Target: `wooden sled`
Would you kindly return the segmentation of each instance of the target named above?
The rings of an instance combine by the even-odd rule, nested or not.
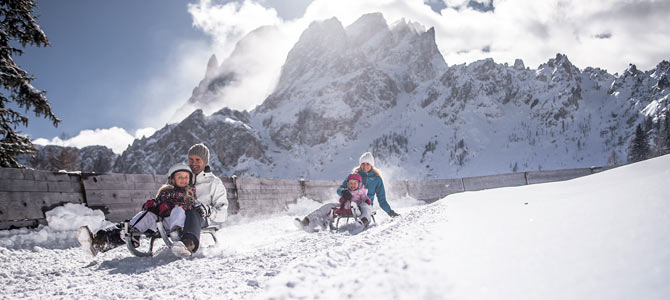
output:
[[[128,250],[134,255],[140,257],[150,257],[156,254],[154,247],[155,240],[161,239],[168,248],[172,248],[173,241],[169,234],[164,227],[160,219],[157,223],[158,232],[148,233],[131,232],[129,222],[124,222],[124,227],[122,233],[125,238]],[[211,235],[216,245],[218,241],[216,237],[216,232],[222,228],[222,224],[213,224],[201,229],[201,235],[206,234]],[[148,249],[140,249],[140,245],[142,240],[150,242]]]

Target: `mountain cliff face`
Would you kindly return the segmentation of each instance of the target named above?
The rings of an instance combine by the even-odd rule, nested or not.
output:
[[[582,70],[572,64],[564,54],[558,54],[535,69],[527,68],[520,59],[510,66],[487,59],[467,64],[448,66],[437,49],[432,28],[426,30],[419,24],[403,21],[388,25],[381,14],[367,14],[345,28],[336,18],[311,23],[288,53],[276,86],[262,104],[247,113],[225,108],[207,117],[199,109],[180,123],[166,126],[151,137],[137,141],[116,161],[114,172],[139,173],[165,172],[174,162],[184,161],[188,146],[198,142],[206,143],[213,152],[212,167],[218,173],[270,177],[324,179],[341,178],[357,164],[361,153],[372,150],[386,177],[398,179],[458,177],[532,170],[569,168],[625,163],[626,152],[636,126],[643,122],[659,123],[665,111],[669,110],[670,79],[670,63],[663,61],[650,71],[640,71],[633,65],[620,75],[589,67]],[[189,102],[223,103],[213,94],[195,92]],[[201,86],[212,76],[223,82],[228,73],[220,69],[208,73]]]
[[[210,165],[218,170],[227,165],[235,165],[241,174],[249,172],[254,162],[263,163],[268,162],[263,152],[266,146],[261,143],[257,134],[249,125],[249,114],[245,112],[233,111],[229,109],[223,109],[210,116],[205,116],[202,110],[197,110],[180,123],[166,126],[150,137],[137,140],[117,159],[114,165],[114,173],[150,173],[165,174],[174,163],[186,162],[186,155],[191,145],[202,142],[206,143],[211,150]],[[249,166],[244,167],[247,162],[251,162]]]

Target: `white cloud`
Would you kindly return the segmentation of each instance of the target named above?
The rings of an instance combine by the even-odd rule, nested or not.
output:
[[[261,5],[253,1],[233,2],[219,7],[208,0],[202,0],[197,14],[190,10],[198,20],[195,24],[210,34],[227,49],[231,49],[244,31],[248,32],[254,25],[247,18],[254,14],[259,17],[264,14],[268,16],[265,24],[275,24],[286,31],[299,30],[290,36],[298,36],[311,21],[337,17],[346,27],[363,14],[371,12],[382,12],[389,24],[403,18],[419,22],[429,27],[435,27],[438,46],[449,64],[467,63],[492,56],[496,61],[513,63],[515,58],[521,58],[530,66],[535,67],[553,57],[557,53],[564,53],[581,68],[588,66],[605,68],[613,72],[620,72],[631,63],[637,64],[641,69],[650,69],[663,59],[668,59],[669,54],[665,45],[670,44],[670,26],[665,26],[670,5],[667,1],[654,1],[598,0],[594,1],[566,0],[537,1],[533,0],[493,0],[494,11],[484,13],[465,8],[466,0],[443,0],[448,7],[437,14],[422,0],[341,0],[337,1],[315,0],[307,8],[304,16],[289,24],[277,19],[272,8],[266,8],[264,12]],[[609,39],[597,38],[604,33],[611,35]],[[480,50],[488,46],[491,52],[484,52]],[[491,1],[476,1],[487,4]]]
[[[213,51],[211,44],[201,41],[185,40],[176,45],[170,52],[164,70],[148,80],[146,85],[139,86],[135,92],[136,97],[141,100],[138,110],[138,122],[140,127],[150,127],[159,128],[165,125],[179,107],[183,105],[189,98],[193,89],[204,76],[206,69],[206,64]]]
[[[234,1],[221,5],[217,4],[213,4],[211,0],[202,0],[196,4],[188,4],[188,10],[193,18],[193,25],[201,30],[211,36],[214,44],[213,47],[220,58],[226,58],[232,51],[234,46],[243,36],[261,26],[268,25],[276,25],[282,23],[276,12],[273,8],[267,8],[260,4],[254,1],[244,1],[242,2]]]
[[[135,138],[137,139],[141,139],[146,137],[150,137],[152,135],[156,132],[156,129],[151,127],[146,127],[148,128],[144,128],[136,130],[135,134]]]
[[[77,136],[64,140],[58,137],[56,137],[51,140],[40,138],[33,141],[34,144],[43,145],[53,145],[82,148],[93,145],[101,145],[112,149],[114,153],[120,154],[132,143],[135,138],[140,138],[143,136],[148,136],[155,132],[155,128],[148,128],[138,129],[134,136],[130,134],[122,128],[117,127],[113,127],[108,129],[82,130]]]
[[[253,1],[234,2],[218,5],[209,0],[203,0],[198,3],[188,5],[188,10],[193,18],[193,26],[198,28],[211,37],[211,41],[183,41],[172,49],[164,72],[150,79],[147,85],[139,88],[137,92],[138,98],[143,100],[142,112],[151,112],[151,116],[142,119],[141,126],[161,127],[166,124],[179,121],[188,115],[187,113],[175,113],[186,104],[193,90],[204,77],[207,63],[211,55],[215,54],[220,62],[226,59],[231,53],[240,39],[260,26],[278,24],[282,22],[274,9],[265,7]],[[226,91],[227,99],[222,99],[221,105],[240,110],[251,109],[268,95],[272,84],[267,84],[276,80],[282,59],[276,56],[282,52],[276,45],[284,41],[273,35],[266,39],[254,42],[259,47],[251,47],[251,52],[247,54],[256,56],[257,65],[270,67],[255,69],[243,66],[239,69],[248,71],[242,75],[237,85],[232,86]],[[287,52],[290,46],[283,46]],[[207,111],[210,113],[222,107]],[[191,106],[186,105],[186,110]]]

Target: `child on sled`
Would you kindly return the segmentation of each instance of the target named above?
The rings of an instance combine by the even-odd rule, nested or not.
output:
[[[365,227],[369,225],[371,217],[371,202],[367,195],[367,190],[362,184],[362,177],[358,174],[350,174],[347,178],[347,188],[339,190],[341,197],[338,203],[329,203],[324,205],[306,216],[302,220],[298,218],[295,219],[295,225],[306,231],[311,232],[315,230],[318,225],[324,230],[331,224],[334,218],[341,215],[350,215],[358,217]]]
[[[189,167],[180,162],[169,169],[168,184],[163,185],[158,191],[155,199],[147,200],[143,206],[143,210],[134,216],[129,222],[131,232],[145,233],[158,231],[156,223],[159,217],[163,217],[162,224],[170,233],[171,238],[175,241],[171,249],[174,254],[181,257],[188,256],[195,247],[194,241],[186,235],[182,237],[181,233],[186,217],[186,211],[200,208],[199,202],[195,198],[195,189],[193,185],[194,177]],[[99,252],[105,252],[124,244],[126,239],[121,232],[122,224],[118,224],[113,227],[97,231],[95,235],[91,234],[90,230],[85,226],[80,229],[78,238],[84,250],[94,256]]]

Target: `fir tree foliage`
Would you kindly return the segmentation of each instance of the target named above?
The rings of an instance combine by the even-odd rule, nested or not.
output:
[[[22,167],[15,158],[20,154],[35,153],[35,149],[29,138],[16,131],[18,125],[27,126],[29,119],[20,112],[9,107],[9,103],[14,102],[20,109],[33,111],[37,117],[43,117],[50,120],[56,127],[60,121],[53,113],[44,91],[39,90],[32,86],[31,82],[34,78],[16,64],[13,59],[13,55],[22,55],[23,51],[13,46],[18,44],[24,49],[26,45],[43,46],[50,45],[46,36],[37,23],[33,15],[35,4],[33,0],[0,0],[0,167]]]
[[[651,151],[648,141],[647,133],[646,133],[641,124],[639,124],[636,129],[635,135],[630,145],[628,153],[628,159],[629,163],[639,162],[646,159],[650,157]]]
[[[663,124],[658,131],[657,138],[656,142],[658,155],[664,155],[670,153],[670,108],[668,108],[665,113]]]

